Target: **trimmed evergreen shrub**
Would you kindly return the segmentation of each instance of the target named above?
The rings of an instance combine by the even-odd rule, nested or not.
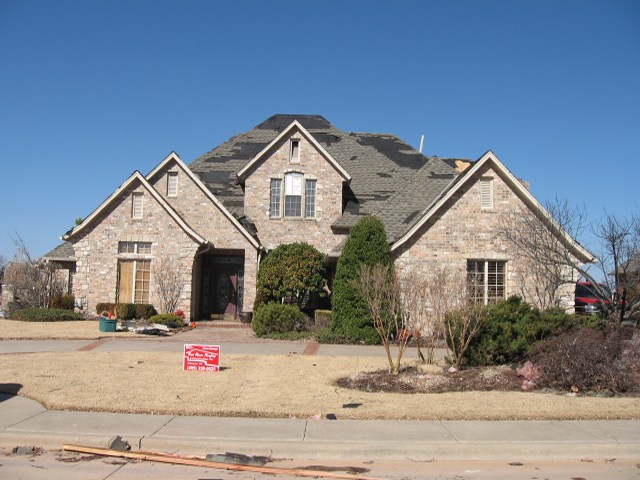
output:
[[[254,314],[252,322],[252,328],[256,335],[260,337],[276,333],[283,333],[304,330],[305,324],[305,314],[295,306],[277,303],[265,303]]]
[[[111,314],[115,316],[117,312],[117,305],[119,305],[115,303],[111,303],[103,302],[105,303],[100,303],[96,304],[96,312],[99,316],[102,312],[106,311]]]
[[[341,333],[336,332],[329,326],[318,329],[315,333],[314,336],[317,342],[323,344],[346,344],[350,343],[348,339],[344,337]]]
[[[259,292],[261,301],[281,302],[283,298],[289,300],[300,308],[305,297],[309,293],[317,293],[322,295],[325,283],[324,274],[324,255],[314,247],[306,243],[281,244],[268,254],[260,264],[256,279],[257,291]]]
[[[32,308],[16,310],[11,317],[13,320],[33,322],[49,322],[85,320],[81,314],[65,309]]]
[[[158,313],[152,304],[135,304],[135,319],[148,319]]]
[[[70,294],[59,294],[52,296],[49,302],[49,308],[56,309],[60,309],[69,310],[73,311],[75,307],[75,299],[74,295]]]
[[[530,352],[535,343],[548,337],[560,334],[586,322],[595,322],[596,318],[584,318],[566,313],[560,309],[552,309],[541,311],[522,301],[521,297],[513,296],[504,301],[486,307],[486,321],[477,336],[472,340],[465,356],[469,365],[484,365],[503,364],[522,359]]]
[[[149,323],[156,323],[165,325],[170,328],[180,328],[186,325],[184,321],[179,315],[174,314],[167,313],[163,314],[156,314],[148,318]]]
[[[136,316],[136,305],[131,303],[121,303],[116,306],[116,315],[119,319],[126,320],[134,319]]]
[[[362,265],[372,266],[378,263],[386,265],[391,264],[390,246],[387,240],[384,226],[378,218],[371,216],[365,216],[355,225],[349,234],[336,268],[336,274],[333,285],[331,330],[338,336],[351,343],[380,344],[379,335],[375,329],[366,304],[353,283],[359,276],[360,269]]]

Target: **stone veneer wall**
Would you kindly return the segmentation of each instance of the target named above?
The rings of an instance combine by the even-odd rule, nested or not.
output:
[[[295,133],[275,147],[271,154],[250,171],[245,183],[244,212],[256,225],[261,243],[268,249],[272,249],[282,243],[307,242],[327,255],[344,237],[336,235],[331,231],[331,224],[342,215],[342,177],[335,169],[302,135]],[[284,174],[290,172],[303,173],[304,180],[311,179],[316,180],[316,216],[312,219],[304,219],[304,194],[302,205],[302,216],[298,218],[284,218]],[[275,178],[282,179],[282,197],[281,206],[282,214],[280,218],[270,218],[270,181]],[[293,163],[289,161],[290,138],[299,139],[299,163]]]
[[[114,302],[116,298],[118,259],[151,259],[150,302],[159,309],[160,303],[154,291],[154,260],[166,256],[177,259],[176,270],[181,275],[184,286],[178,307],[189,317],[191,312],[192,269],[198,244],[185,233],[159,204],[155,201],[144,187],[139,185],[122,194],[106,211],[81,233],[74,243],[75,256],[77,260],[74,292],[77,301],[82,302],[85,312],[94,316],[96,303]],[[119,241],[152,242],[151,255],[118,254]],[[143,219],[131,219],[132,192],[143,192]]]
[[[243,311],[251,311],[255,300],[255,288],[258,263],[258,254],[256,249],[249,241],[231,222],[222,212],[187,175],[176,162],[171,161],[151,178],[150,182],[169,204],[175,209],[191,228],[208,241],[218,250],[235,250],[244,251],[244,298]],[[176,197],[167,197],[167,177],[169,172],[176,172],[178,176],[178,192]],[[196,284],[199,285],[199,272],[196,272]]]
[[[499,174],[488,167],[477,173],[475,178],[451,198],[436,215],[419,230],[414,237],[394,252],[397,267],[405,273],[410,272],[426,277],[439,268],[444,268],[451,272],[466,272],[466,259],[481,259],[506,261],[506,296],[521,294],[523,282],[529,281],[524,263],[513,247],[500,237],[499,232],[501,215],[514,208],[521,206],[522,202]],[[481,209],[479,178],[488,177],[493,178],[493,209]],[[571,308],[573,284],[567,284],[560,294],[566,308]],[[529,297],[528,301],[536,301]]]

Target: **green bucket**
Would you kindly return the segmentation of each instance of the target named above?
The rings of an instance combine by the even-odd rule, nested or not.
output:
[[[104,332],[115,332],[116,330],[116,326],[117,320],[101,316],[99,319],[99,331]]]

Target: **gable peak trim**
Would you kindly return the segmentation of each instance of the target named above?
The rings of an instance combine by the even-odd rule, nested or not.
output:
[[[90,224],[112,204],[119,196],[130,188],[137,182],[149,193],[183,230],[187,234],[201,245],[206,243],[206,240],[193,230],[155,189],[139,171],[135,170],[129,178],[119,187],[96,209],[78,225],[62,236],[62,240],[69,240],[74,236],[86,228]]]
[[[251,244],[256,249],[262,248],[258,242],[227,209],[204,184],[197,175],[192,172],[175,151],[172,151],[164,160],[147,175],[147,179],[151,180],[156,175],[170,162],[175,162],[178,166],[189,178],[240,232]]]
[[[351,176],[328,152],[313,136],[310,132],[303,127],[298,120],[294,120],[289,126],[284,129],[265,147],[246,164],[237,174],[237,178],[241,182],[245,179],[249,171],[277,144],[287,137],[291,137],[298,140],[303,137],[317,149],[321,154],[338,172],[342,177],[344,182],[348,184],[351,180]],[[299,132],[299,136],[295,137],[291,134],[296,130]]]
[[[436,201],[426,208],[421,219],[399,239],[391,245],[391,250],[395,251],[412,238],[422,227],[461,187],[469,182],[472,177],[488,163],[496,170],[497,174],[501,176],[523,202],[529,207],[539,212],[544,217],[558,226],[556,221],[547,210],[531,193],[510,171],[492,150],[488,150],[482,156],[461,174],[443,193]],[[586,262],[594,261],[594,256],[567,233],[560,228],[567,243],[574,253]]]

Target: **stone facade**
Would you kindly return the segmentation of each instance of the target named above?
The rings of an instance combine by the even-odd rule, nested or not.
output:
[[[401,271],[427,277],[439,269],[445,269],[450,272],[466,273],[467,260],[493,260],[506,262],[506,287],[505,296],[522,295],[524,287],[529,281],[526,265],[513,246],[506,242],[500,234],[501,220],[505,214],[524,205],[522,200],[497,171],[486,165],[446,202],[442,207],[411,239],[394,252],[395,262]],[[489,208],[482,208],[480,179],[490,179],[493,185],[493,206]],[[572,299],[574,284],[569,282],[562,290],[561,295],[565,307],[569,308]],[[527,300],[535,302],[535,298]]]
[[[524,285],[531,282],[530,270],[514,248],[499,235],[502,218],[515,208],[539,208],[531,196],[490,151],[475,163],[467,161],[461,171],[447,166],[442,159],[427,159],[392,135],[338,136],[320,130],[315,137],[296,120],[283,130],[279,127],[266,136],[265,128],[275,128],[268,120],[264,128],[256,128],[251,135],[224,143],[193,172],[173,153],[145,178],[137,173],[81,224],[64,237],[74,245],[76,263],[74,294],[88,314],[94,314],[96,303],[119,301],[118,261],[150,260],[150,302],[158,307],[153,268],[169,257],[184,287],[178,307],[194,320],[229,315],[229,309],[214,310],[213,296],[233,306],[232,315],[252,311],[256,290],[256,275],[262,252],[284,243],[306,242],[335,259],[347,231],[361,214],[386,214],[388,223],[396,229],[390,238],[395,261],[400,270],[425,277],[442,268],[465,275],[468,260],[505,262],[504,295],[522,294]],[[286,174],[301,174],[301,216],[289,217],[284,215]],[[315,180],[315,215],[305,218],[305,181]],[[140,253],[119,253],[119,242],[150,242],[151,250]],[[271,188],[273,179],[281,180],[279,215],[271,214]],[[143,218],[133,219],[133,194],[143,194]],[[424,209],[444,195],[448,200],[426,218]],[[235,218],[212,193],[218,185],[226,195],[221,194]],[[238,298],[226,297],[223,278],[227,277]],[[225,178],[209,190],[199,178],[217,178]],[[562,294],[568,306],[572,299],[573,283],[569,282]],[[411,202],[399,203],[414,178]],[[330,125],[314,117],[304,120],[328,129]],[[356,172],[360,173],[347,192],[345,182]],[[589,254],[574,245],[572,251],[587,258]],[[227,183],[235,171],[240,185]],[[297,158],[292,158],[292,141],[296,142]],[[178,188],[169,193],[169,178]],[[401,237],[415,227],[411,237]]]
[[[113,302],[117,301],[118,260],[151,260],[150,303],[159,307],[160,302],[155,292],[153,281],[154,262],[164,256],[175,259],[175,269],[184,285],[178,307],[190,315],[191,310],[192,276],[193,261],[199,245],[182,230],[161,205],[154,201],[148,190],[139,184],[124,192],[73,240],[76,259],[76,272],[74,288],[77,303],[81,304],[85,312],[90,315],[96,314],[96,304],[104,302]],[[119,253],[119,242],[151,242],[151,250],[150,254]],[[143,215],[141,219],[132,219],[132,194],[135,192],[143,195]]]
[[[258,230],[260,239],[266,249],[272,249],[282,243],[307,242],[322,252],[327,254],[344,238],[331,232],[331,224],[342,215],[342,177],[328,161],[305,137],[293,132],[291,136],[284,139],[250,172],[245,182],[244,210],[246,215],[252,219]],[[303,175],[302,194],[302,215],[298,218],[283,217],[284,192],[281,197],[281,215],[273,219],[270,214],[270,197],[271,179],[281,179],[283,193],[285,182],[284,178],[286,173],[299,173]],[[304,218],[304,184],[305,180],[316,180],[315,218]],[[295,163],[290,161],[290,148],[291,138],[299,140],[299,161]]]
[[[151,176],[149,182],[190,226],[209,242],[213,248],[209,253],[220,252],[234,252],[244,257],[244,285],[255,285],[258,265],[258,253],[256,249],[243,234],[232,223],[204,191],[202,187],[193,180],[176,160],[170,160]],[[250,311],[255,299],[255,288],[246,288],[244,295],[244,311]],[[177,176],[177,194],[173,196],[168,196],[168,178],[170,174]],[[199,302],[199,291],[194,291],[194,308]],[[196,280],[199,271],[195,272]]]

